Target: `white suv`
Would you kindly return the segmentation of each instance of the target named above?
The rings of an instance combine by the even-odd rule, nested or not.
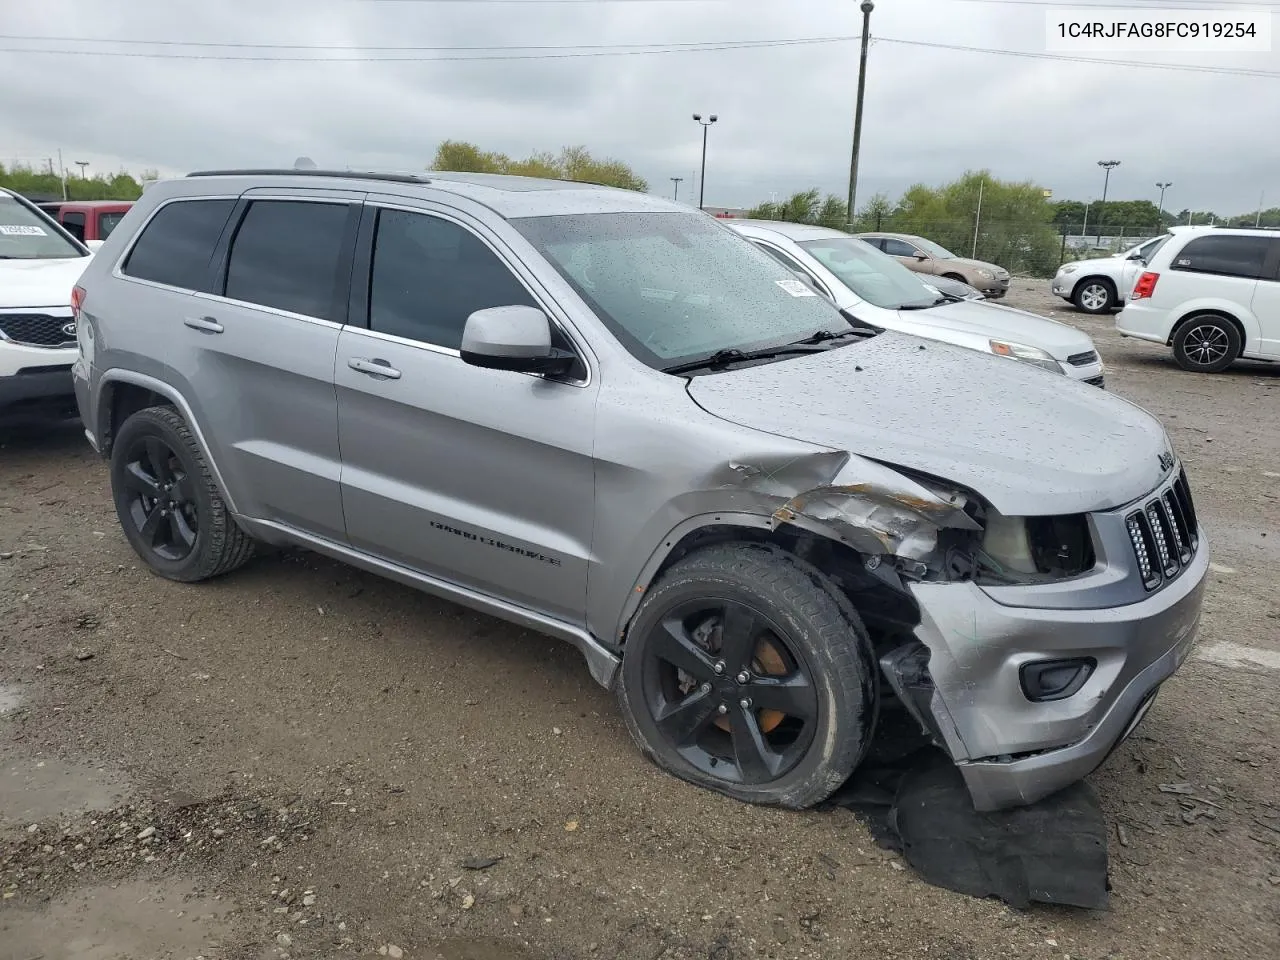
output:
[[[0,417],[30,413],[75,414],[75,403],[71,369],[78,355],[76,328],[71,306],[72,289],[91,258],[90,250],[33,204],[13,192],[0,188]]]
[[[1116,330],[1122,335],[1171,345],[1176,362],[1186,371],[1219,373],[1239,358],[1280,361],[1280,230],[1216,227],[1206,231],[1178,232],[1159,249],[1135,284],[1126,306],[1116,318]]]

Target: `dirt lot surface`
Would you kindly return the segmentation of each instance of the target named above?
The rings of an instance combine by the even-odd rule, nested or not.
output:
[[[1280,366],[1248,365],[1212,378],[1177,371],[1165,349],[1118,339],[1110,319],[1085,319],[1048,298],[1044,282],[1018,281],[1009,301],[1081,326],[1098,340],[1111,388],[1163,417],[1187,466],[1215,553],[1198,653],[1167,685],[1144,725],[1093,778],[1111,822],[1112,909],[1097,913],[1043,907],[1020,912],[925,885],[847,812],[788,813],[746,807],[682,784],[646,764],[629,741],[612,700],[569,647],[307,554],[273,554],[222,580],[192,588],[149,575],[118,532],[105,471],[76,429],[6,432],[0,444],[0,960],[387,956],[455,960],[762,957],[1129,958],[1280,956],[1280,600]]]

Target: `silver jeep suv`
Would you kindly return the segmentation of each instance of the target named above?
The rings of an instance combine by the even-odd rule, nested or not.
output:
[[[885,709],[906,710],[960,768],[979,810],[1029,803],[1090,773],[1143,716],[1158,688],[1189,655],[1209,554],[1183,473],[1159,422],[1129,402],[1034,367],[881,330],[844,316],[764,253],[707,215],[641,194],[581,184],[474,175],[235,171],[198,174],[152,186],[97,253],[76,294],[81,339],[75,389],[90,442],[108,459],[116,509],[129,543],[159,575],[201,581],[244,564],[257,541],[303,546],[576,644],[598,682],[616,689],[629,728],[645,754],[674,775],[747,801],[801,808],[827,798],[863,759]]]

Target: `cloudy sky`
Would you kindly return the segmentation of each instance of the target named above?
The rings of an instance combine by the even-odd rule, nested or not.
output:
[[[680,176],[683,200],[697,175],[702,134],[691,113],[719,114],[711,135],[706,188],[708,205],[743,205],[812,186],[845,193],[859,45],[850,41],[720,50],[635,53],[639,47],[857,36],[862,27],[856,0],[205,0],[0,0],[0,162],[51,156],[90,161],[92,170],[156,168],[168,174],[219,166],[288,165],[301,154],[325,165],[421,169],[444,138],[464,139],[515,155],[576,144],[629,163],[662,193]],[[1155,181],[1173,181],[1166,206],[1232,213],[1255,209],[1264,190],[1268,206],[1280,205],[1280,54],[1124,53],[1122,59],[1272,72],[1255,77],[1030,58],[929,47],[933,44],[1045,53],[1047,0],[876,0],[865,113],[860,201],[881,190],[895,196],[913,182],[939,183],[972,168],[1043,184],[1058,198],[1097,199],[1104,179],[1096,161],[1118,158],[1111,198],[1156,198]],[[1199,8],[1228,9],[1225,0],[1201,0]],[[1146,0],[1112,0],[1111,7],[1140,7]],[[1187,0],[1163,0],[1148,7],[1188,6]],[[1280,8],[1277,0],[1237,6]]]

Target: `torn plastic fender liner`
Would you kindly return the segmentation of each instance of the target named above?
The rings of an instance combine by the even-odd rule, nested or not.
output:
[[[977,531],[982,527],[965,512],[966,497],[958,492],[949,495],[932,490],[879,464],[856,457],[827,485],[816,487],[791,498],[775,510],[772,517],[772,527],[788,524],[843,540],[867,555],[888,554],[918,561],[936,550],[938,529],[953,528]]]

